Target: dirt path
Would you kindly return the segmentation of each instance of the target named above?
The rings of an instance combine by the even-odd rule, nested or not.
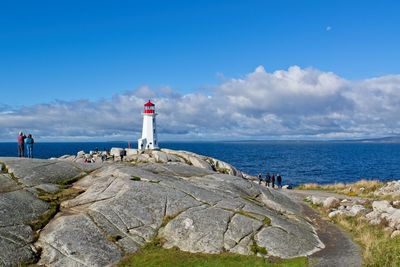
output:
[[[343,196],[326,192],[316,191],[310,191],[291,190],[284,193],[302,205],[302,213],[311,220],[316,228],[318,236],[325,245],[325,248],[309,257],[311,266],[331,267],[354,267],[361,266],[362,262],[360,247],[352,241],[349,235],[340,229],[335,225],[326,220],[322,219],[318,212],[306,205],[303,201],[305,196],[314,195],[320,197],[337,196],[343,198]]]

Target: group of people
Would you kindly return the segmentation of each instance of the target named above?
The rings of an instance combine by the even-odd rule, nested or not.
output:
[[[33,148],[34,140],[31,134],[29,134],[26,136],[23,132],[19,132],[19,134],[17,138],[18,146],[18,157],[25,157],[25,148],[26,146],[27,156],[29,158],[33,158]]]
[[[268,187],[276,188],[275,187],[275,182],[278,187],[278,188],[282,188],[282,176],[279,174],[274,174],[270,175],[269,171],[265,176],[264,178],[261,173],[258,174],[258,178],[260,186],[262,183],[262,181],[265,181],[265,185]]]

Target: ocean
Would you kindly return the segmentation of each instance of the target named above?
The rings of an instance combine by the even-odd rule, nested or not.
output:
[[[166,142],[160,143],[160,147],[178,150],[185,150],[212,157],[222,160],[231,164],[246,173],[256,175],[260,172],[264,174],[268,171],[272,173],[280,173],[283,177],[283,183],[294,185],[313,182],[321,183],[352,182],[362,178],[384,180],[400,179],[400,144],[369,143],[357,142],[314,142],[292,141],[240,141],[236,142]],[[127,147],[128,143],[122,142],[42,143],[37,142],[34,148],[34,157],[41,158],[59,157],[66,154],[74,155],[81,150],[88,152],[95,149],[104,150],[113,147]],[[0,156],[17,156],[17,143],[0,143]]]

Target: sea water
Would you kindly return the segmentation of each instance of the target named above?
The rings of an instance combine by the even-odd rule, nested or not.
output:
[[[222,160],[231,164],[246,173],[256,175],[261,172],[264,176],[266,172],[279,173],[283,176],[283,183],[294,185],[313,182],[320,183],[351,182],[361,179],[376,179],[383,180],[400,179],[400,144],[365,143],[359,142],[325,142],[261,141],[253,142],[166,142],[160,143],[160,147],[173,149],[190,151]],[[81,150],[88,152],[95,149],[108,150],[112,147],[128,147],[128,142],[97,142],[67,143],[43,143],[37,142],[34,148],[34,157],[41,158],[59,157],[66,154],[74,155]],[[0,143],[0,156],[17,156],[17,143]]]

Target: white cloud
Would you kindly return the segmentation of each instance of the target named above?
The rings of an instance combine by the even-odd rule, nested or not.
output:
[[[331,72],[324,72],[316,69],[293,66],[286,70],[267,72],[262,65],[253,71],[241,78],[226,79],[214,88],[212,92],[181,94],[168,87],[154,90],[146,86],[141,87],[136,90],[114,95],[109,99],[94,101],[83,100],[67,102],[59,101],[12,110],[8,106],[0,104],[0,140],[13,140],[16,133],[21,130],[32,133],[43,140],[134,140],[139,137],[142,122],[141,113],[143,105],[150,97],[157,104],[160,139],[228,139],[253,138],[257,139],[294,138],[314,139],[335,138],[356,138],[400,134],[400,123],[398,119],[400,112],[400,75],[385,76],[359,81],[350,81],[342,78]]]

